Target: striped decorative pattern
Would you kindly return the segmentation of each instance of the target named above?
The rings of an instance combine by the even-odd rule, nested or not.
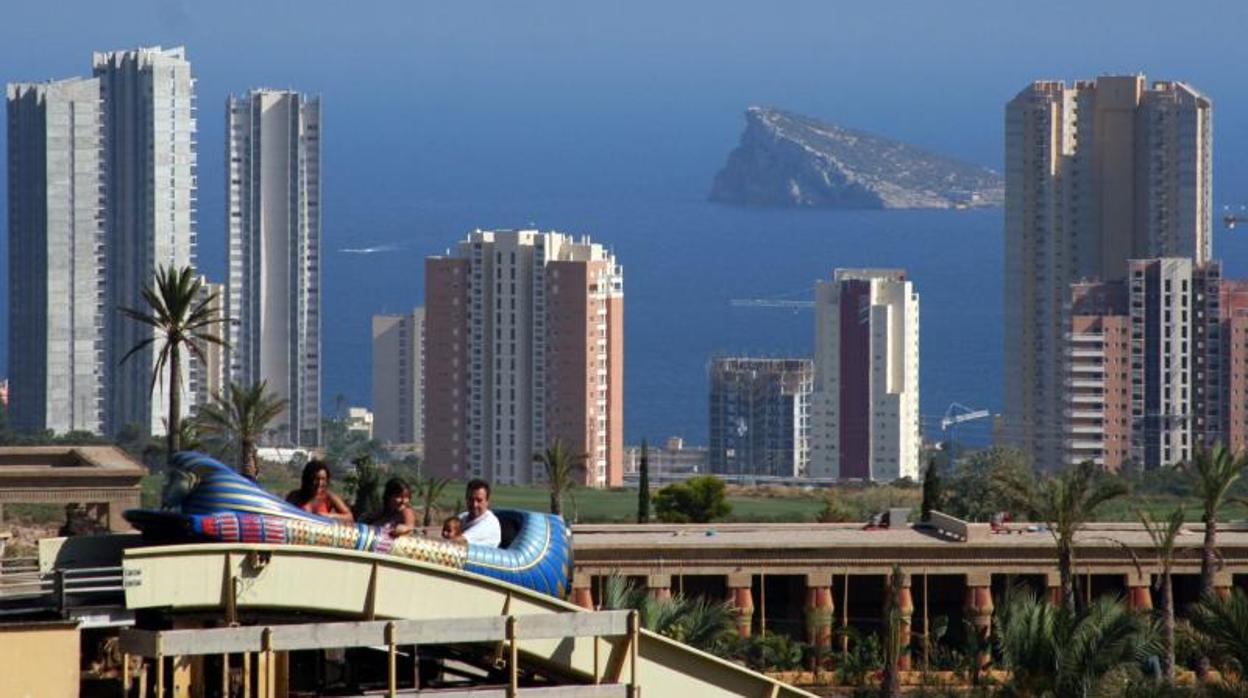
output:
[[[415,536],[390,537],[385,530],[364,524],[343,524],[304,511],[287,503],[210,457],[193,451],[176,454],[163,497],[164,510],[178,514],[176,527],[168,516],[134,509],[126,517],[139,529],[165,539],[182,535],[210,541],[325,546],[384,554],[465,570],[566,599],[570,592],[572,569],[571,531],[559,517],[536,512],[501,510],[495,512],[504,524],[518,532],[505,550],[475,545],[462,546],[442,540]]]

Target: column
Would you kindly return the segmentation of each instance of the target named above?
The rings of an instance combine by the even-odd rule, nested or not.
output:
[[[205,689],[206,677],[204,670],[204,656],[195,656],[180,656],[174,657],[171,663],[172,667],[172,695],[176,698],[203,698]],[[205,626],[200,622],[184,620],[175,620],[172,626],[176,629],[199,629]]]
[[[991,573],[983,572],[976,572],[966,574],[966,588],[965,611],[967,619],[972,625],[978,636],[981,649],[979,663],[980,668],[987,667],[991,659],[989,640],[994,607],[991,590]]]
[[[1060,605],[1061,595],[1061,588],[1060,573],[1056,572],[1045,572],[1046,584],[1046,595],[1049,602],[1055,606]]]
[[[1127,588],[1127,599],[1129,608],[1136,611],[1151,611],[1153,607],[1151,591],[1151,577],[1149,573],[1132,572],[1125,575],[1125,584]]]
[[[914,611],[914,607],[911,590],[911,578],[909,574],[903,572],[902,586],[899,592],[899,597],[896,601],[899,617],[899,633],[901,640],[901,652],[899,656],[899,669],[903,671],[910,671],[912,664],[912,619]],[[885,577],[887,588],[891,591],[891,580],[891,575]]]
[[[665,574],[652,574],[647,575],[646,588],[651,597],[657,600],[666,600],[671,598],[671,575]]]
[[[804,606],[805,622],[808,643],[815,647],[820,654],[827,654],[831,648],[831,643],[835,606],[832,590],[832,573],[815,573],[806,575],[806,601]]]
[[[737,615],[737,629],[742,638],[751,636],[754,606],[752,595],[752,574],[739,572],[727,574],[727,584],[729,591],[729,599]]]
[[[1230,572],[1222,571],[1216,571],[1214,574],[1214,590],[1217,596],[1222,599],[1230,598],[1233,585],[1233,577]]]
[[[571,599],[571,602],[587,610],[594,611],[594,604],[592,590],[592,575],[576,571],[573,575]]]
[[[274,698],[289,698],[290,685],[290,676],[289,651],[279,651],[274,653]]]

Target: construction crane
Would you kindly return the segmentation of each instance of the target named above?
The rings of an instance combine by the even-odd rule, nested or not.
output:
[[[941,421],[941,428],[944,433],[946,449],[949,455],[949,467],[952,468],[956,463],[955,444],[954,437],[955,427],[959,424],[983,418],[990,417],[990,411],[982,409],[973,409],[954,401],[948,407]]]

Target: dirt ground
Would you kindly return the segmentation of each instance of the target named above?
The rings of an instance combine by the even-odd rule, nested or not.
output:
[[[4,558],[21,557],[31,557],[37,554],[39,539],[57,536],[60,525],[55,523],[15,522],[5,521],[0,523],[0,532],[6,532],[12,535],[4,549]]]

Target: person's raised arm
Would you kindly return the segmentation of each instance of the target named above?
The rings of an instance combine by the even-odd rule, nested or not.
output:
[[[354,518],[349,508],[341,498],[337,494],[330,492],[326,492],[332,511],[327,515],[331,518],[344,523],[354,523]]]
[[[416,528],[416,515],[413,509],[409,506],[405,506],[400,510],[401,520],[392,527],[391,532],[391,537],[397,537],[413,533]]]

